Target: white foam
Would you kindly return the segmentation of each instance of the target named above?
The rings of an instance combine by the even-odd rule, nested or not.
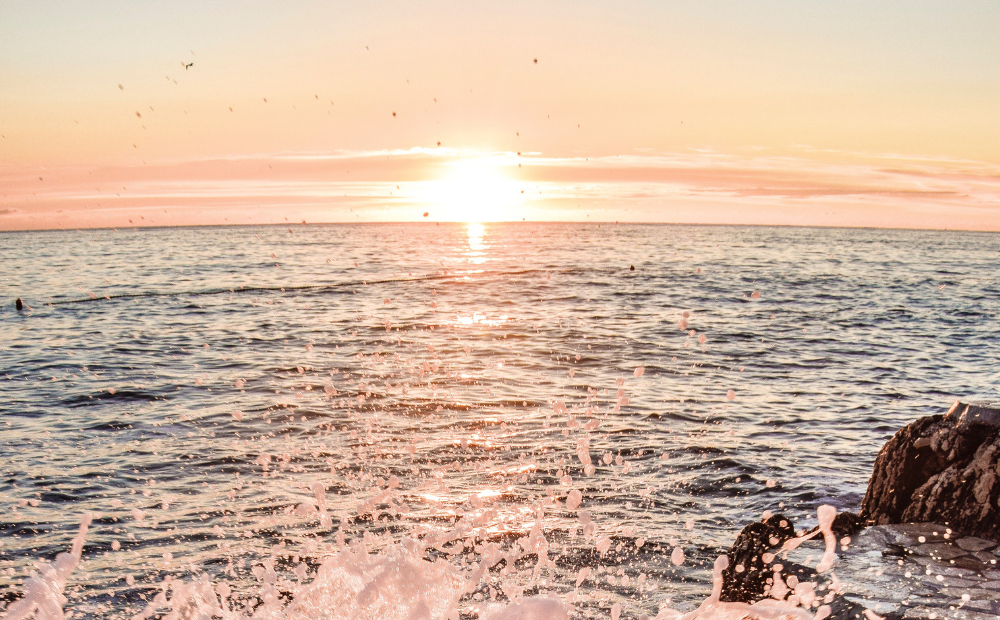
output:
[[[4,613],[0,615],[1,620],[20,620],[31,617],[37,620],[61,620],[65,617],[63,608],[67,601],[63,593],[68,578],[80,561],[85,538],[93,517],[88,513],[83,516],[77,536],[73,539],[70,552],[58,554],[52,564],[42,563],[38,572],[33,571],[26,581],[23,597],[10,605]]]

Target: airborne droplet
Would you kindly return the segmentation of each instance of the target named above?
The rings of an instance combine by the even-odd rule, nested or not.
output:
[[[685,557],[684,553],[682,548],[678,546],[673,549],[671,553],[670,559],[673,564],[678,566],[684,563]]]

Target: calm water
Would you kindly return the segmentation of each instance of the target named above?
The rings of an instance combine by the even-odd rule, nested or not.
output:
[[[324,557],[352,557],[375,572],[406,555],[408,537],[426,544],[411,557],[430,590],[457,576],[474,581],[456,605],[469,618],[486,603],[549,593],[574,606],[578,617],[606,617],[617,602],[625,619],[656,615],[661,605],[690,610],[708,593],[712,560],[763,510],[784,511],[801,527],[813,525],[818,504],[857,509],[879,447],[898,428],[918,416],[945,410],[955,398],[1000,401],[1000,235],[944,232],[622,225],[488,224],[249,227],[0,234],[0,592],[6,602],[18,597],[29,570],[67,549],[84,512],[98,512],[66,591],[74,617],[129,618],[161,591],[167,578],[225,583],[231,606],[248,614],[265,600],[300,601]],[[379,597],[407,599],[413,579],[377,581]],[[12,300],[20,295],[30,308],[17,314]],[[362,541],[372,557],[356,555]],[[576,588],[581,568],[592,570]]]

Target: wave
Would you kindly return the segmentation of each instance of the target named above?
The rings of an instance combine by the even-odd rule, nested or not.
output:
[[[481,270],[444,273],[413,277],[354,280],[327,284],[280,286],[246,286],[180,291],[151,291],[98,296],[94,294],[85,298],[52,301],[44,304],[48,306],[58,306],[120,300],[124,299],[158,297],[191,297],[260,292],[325,291],[375,284],[397,283],[460,279],[472,276],[512,276],[536,273],[571,273],[595,270],[567,269],[553,269],[537,268],[514,270]],[[604,272],[621,270],[596,270]]]

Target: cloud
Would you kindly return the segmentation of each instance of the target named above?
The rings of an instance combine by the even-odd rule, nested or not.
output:
[[[598,214],[607,219],[658,222],[912,227],[1000,230],[1000,167],[988,163],[942,158],[919,158],[801,149],[802,156],[712,152],[707,150],[660,153],[649,151],[597,156],[552,156],[540,153],[416,147],[409,149],[281,153],[189,160],[172,160],[138,166],[49,169],[40,178],[36,170],[0,170],[5,192],[0,198],[3,229],[136,224],[176,225],[210,223],[307,221],[422,221],[425,209],[441,219],[462,219],[467,211],[436,204],[455,182],[467,193],[478,181],[461,180],[465,169],[494,170],[504,183],[482,191],[512,191],[509,203],[493,207],[498,218],[515,220],[592,220]],[[475,192],[461,198],[475,203]]]

